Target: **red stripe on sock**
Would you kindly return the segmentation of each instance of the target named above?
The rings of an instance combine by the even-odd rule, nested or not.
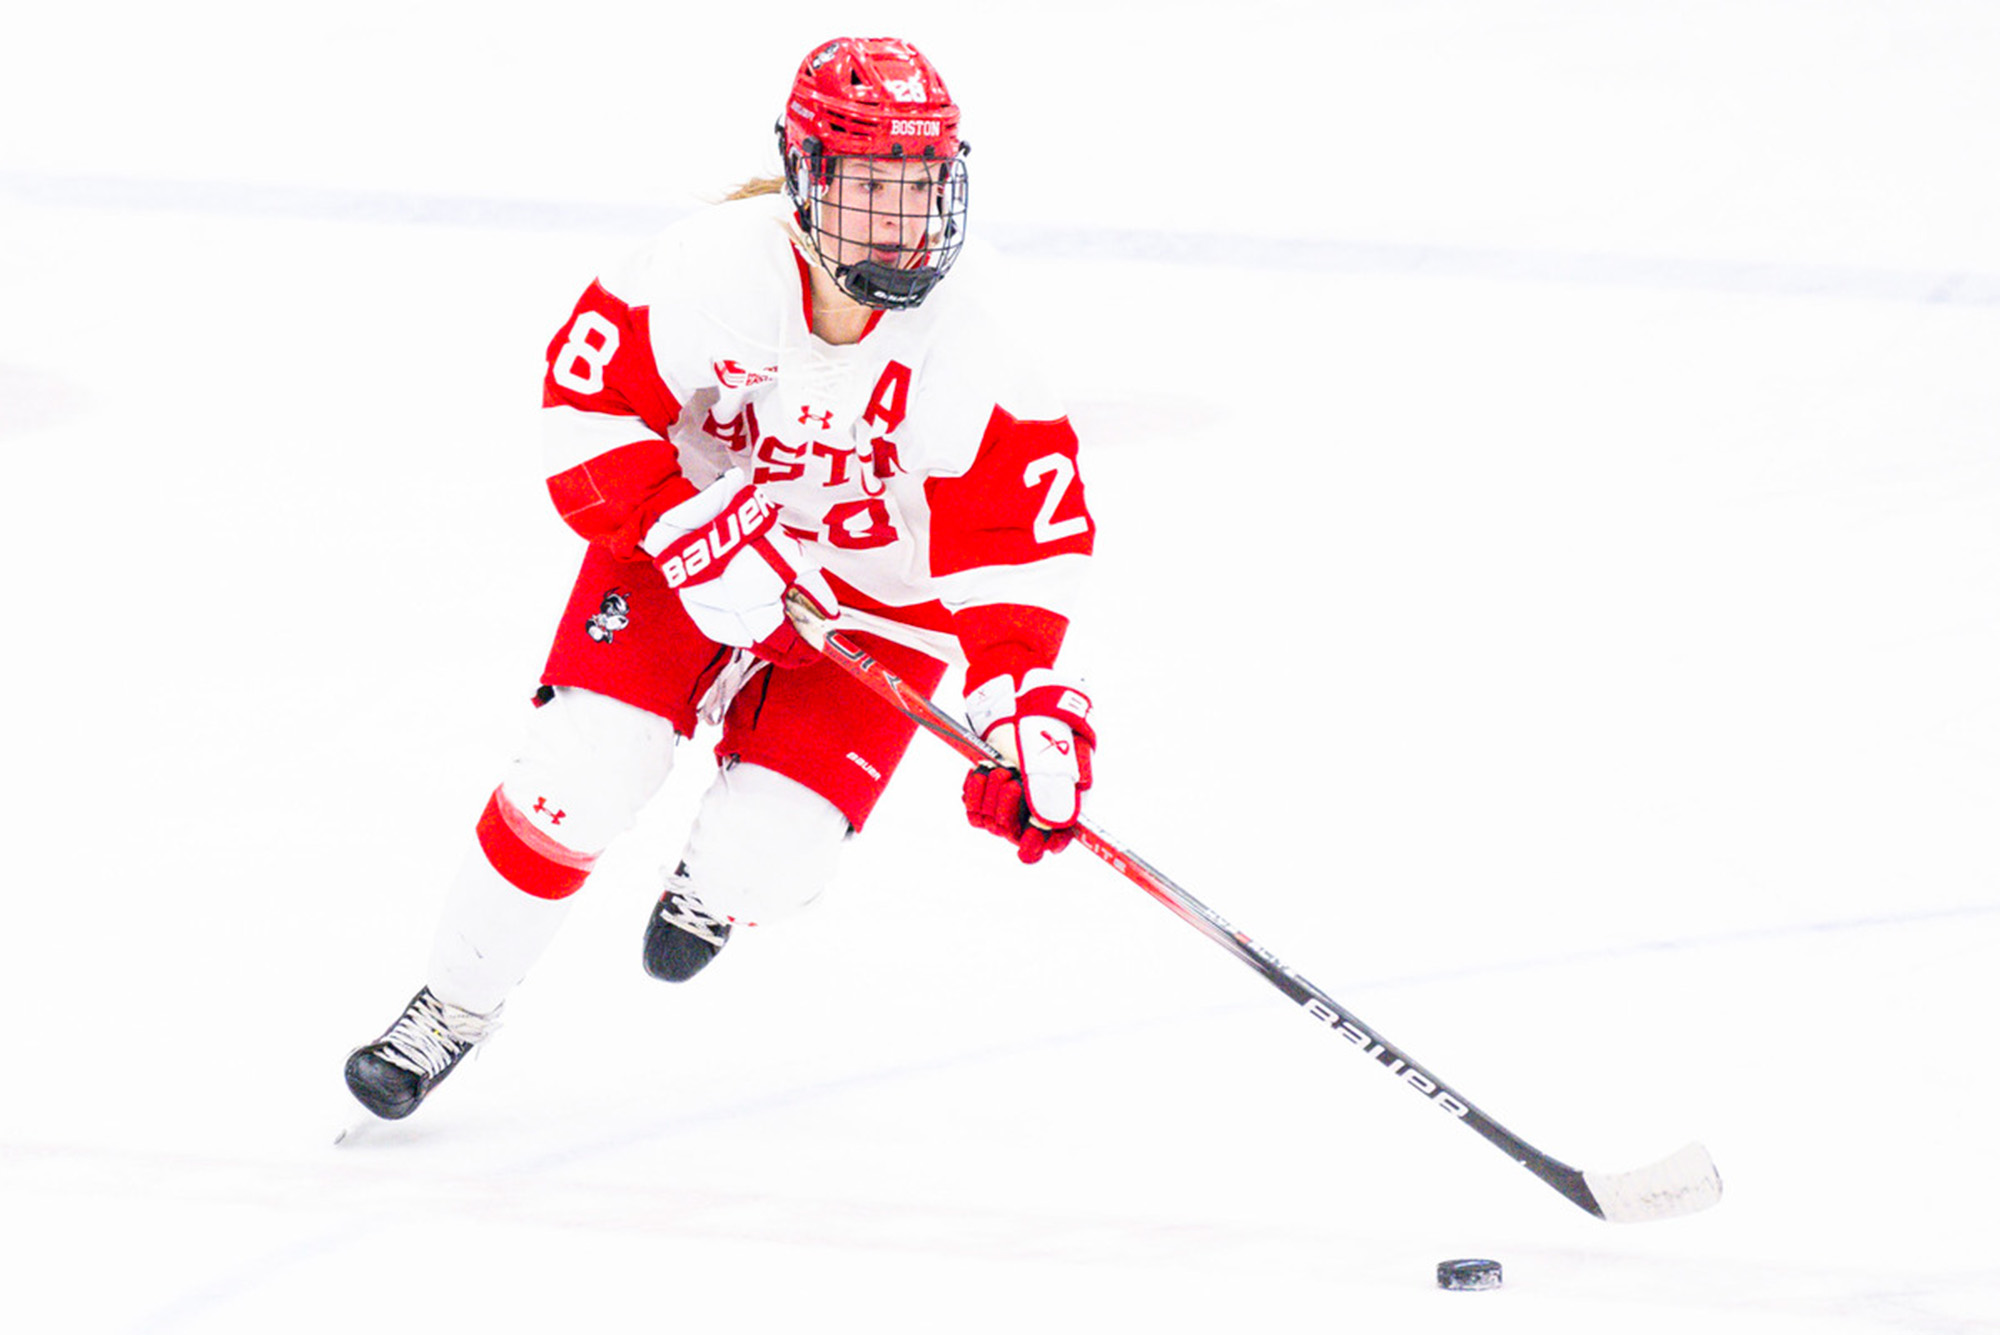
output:
[[[560,845],[533,827],[527,818],[496,788],[476,826],[477,838],[489,862],[504,879],[527,894],[552,901],[575,894],[587,878],[597,858],[595,854],[582,854]]]

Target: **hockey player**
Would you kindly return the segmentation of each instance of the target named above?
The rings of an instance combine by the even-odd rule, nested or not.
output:
[[[777,126],[783,173],[675,225],[587,289],[549,345],[543,399],[552,502],[589,545],[550,653],[521,749],[488,801],[441,914],[423,987],[387,1031],[347,1059],[349,1089],[379,1117],[406,1117],[493,1027],[508,995],[545,949],[604,848],[633,824],[700,720],[719,725],[718,771],[645,930],[644,969],[667,982],[691,979],[741,927],[772,921],[810,902],[827,884],[843,841],[864,827],[915,727],[801,639],[784,612],[786,594],[801,594],[906,681],[927,692],[958,667],[972,724],[1014,764],[969,773],[963,794],[970,823],[1011,840],[1029,863],[1072,838],[1095,741],[1086,693],[1055,669],[1079,577],[1093,545],[1073,430],[982,301],[981,256],[946,285],[966,241],[968,181],[959,110],[929,59],[902,40],[840,38],[815,48],[799,67]]]

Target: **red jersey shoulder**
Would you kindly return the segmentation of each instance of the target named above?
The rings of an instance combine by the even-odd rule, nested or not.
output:
[[[651,307],[632,303],[605,286],[601,280],[593,282],[577,301],[569,321],[552,337],[545,356],[544,407],[563,405],[591,412],[637,417],[656,433],[664,435],[678,417],[681,403],[661,378],[651,347]]]
[[[997,405],[991,413],[971,467],[962,474],[933,476],[924,485],[932,520],[931,573],[941,576],[993,565],[1021,566],[1058,556],[1089,555],[1094,548],[1095,524],[1089,512],[1078,461],[1079,441],[1067,418],[1021,419]]]
[[[781,225],[765,200],[706,209],[670,227],[589,286],[547,348],[543,396],[551,496],[566,521],[582,535],[621,548],[630,546],[659,513],[690,490],[669,435],[692,397],[726,371],[708,363],[713,328],[753,319],[741,306],[746,301],[770,301],[777,260],[790,261]]]

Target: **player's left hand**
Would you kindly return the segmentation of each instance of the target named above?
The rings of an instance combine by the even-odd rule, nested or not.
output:
[[[1078,684],[1039,667],[1027,672],[1018,686],[1005,674],[985,683],[966,698],[973,729],[1000,753],[1007,766],[981,765],[966,775],[963,796],[969,823],[1016,844],[1021,861],[1035,863],[1046,853],[1061,852],[1075,837],[1082,792],[1089,788],[1096,734],[1089,720],[1091,701]]]

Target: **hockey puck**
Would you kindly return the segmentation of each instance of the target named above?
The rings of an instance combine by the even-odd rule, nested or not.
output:
[[[1498,1288],[1502,1282],[1502,1266],[1495,1260],[1465,1258],[1440,1261],[1436,1268],[1437,1283],[1440,1288],[1457,1291],[1468,1291]]]

